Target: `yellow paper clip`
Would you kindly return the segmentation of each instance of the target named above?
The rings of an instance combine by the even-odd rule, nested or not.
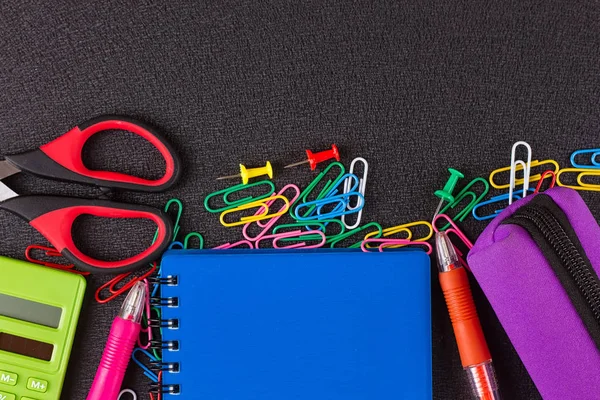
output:
[[[600,170],[596,169],[570,168],[563,168],[565,169],[560,169],[556,175],[556,184],[563,187],[567,187],[575,190],[592,191],[600,191],[600,184],[594,184],[586,183],[582,180],[586,177],[590,177],[593,176],[600,177]],[[564,173],[577,173],[577,182],[579,186],[566,184],[561,181],[561,175]]]
[[[381,237],[388,237],[397,234],[401,232],[406,232],[406,237],[400,238],[409,241],[413,241],[422,242],[429,240],[433,235],[434,230],[432,225],[428,222],[423,220],[399,225],[383,229]],[[428,232],[425,236],[418,238],[414,239],[412,238],[414,233],[410,228],[411,228],[422,225],[427,228]],[[366,240],[376,235],[377,234],[376,230],[365,235],[364,240]],[[386,248],[399,248],[405,245],[400,244],[398,245],[394,245],[386,246]],[[369,248],[375,248],[379,246],[369,246],[368,244],[364,247]]]
[[[489,181],[492,186],[497,189],[506,189],[510,187],[510,182],[499,184],[494,181],[494,178],[497,174],[505,172],[510,172],[511,168],[510,166],[506,166],[508,167],[499,168],[491,172],[489,177]],[[545,165],[552,165],[555,169],[546,168],[543,170],[553,170],[553,172],[558,173],[559,169],[559,166],[557,161],[550,159],[545,160],[535,160],[531,162],[531,167],[537,167]],[[535,182],[541,180],[541,173],[534,175],[529,177],[529,182]],[[523,163],[517,163],[516,166],[515,171],[523,170]],[[523,184],[525,179],[521,178],[519,179],[515,179],[515,185]]]
[[[284,214],[289,210],[290,204],[288,199],[282,195],[275,195],[270,197],[244,204],[234,208],[222,212],[220,216],[220,221],[223,226],[228,227],[243,225],[248,223],[270,219]],[[262,212],[252,215],[240,218],[240,220],[235,222],[225,222],[225,216],[232,213],[250,209],[259,208]],[[280,199],[284,201],[285,205],[282,209],[275,213],[269,214],[269,202],[277,200],[275,199]]]
[[[217,180],[231,179],[241,177],[242,179],[242,184],[248,184],[249,179],[263,175],[267,175],[271,180],[273,177],[273,170],[270,162],[268,160],[264,167],[251,168],[247,168],[242,164],[240,164],[240,174],[218,177]]]

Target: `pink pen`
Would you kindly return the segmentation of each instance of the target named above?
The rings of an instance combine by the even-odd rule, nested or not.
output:
[[[132,288],[125,300],[119,314],[115,319],[112,325],[102,358],[89,394],[86,400],[117,400],[128,363],[141,329],[141,319],[143,314],[146,297],[146,289],[143,282],[137,282]]]

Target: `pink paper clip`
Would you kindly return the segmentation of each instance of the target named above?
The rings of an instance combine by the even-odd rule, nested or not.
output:
[[[152,328],[148,325],[151,318],[150,293],[149,283],[146,277],[143,281],[145,285],[146,292],[145,305],[146,322],[147,326],[142,328],[140,333],[146,333],[147,335],[147,343],[144,345],[142,345],[141,338],[141,334],[138,338],[137,343],[139,347],[145,350],[149,349],[153,339]]]
[[[379,252],[383,252],[385,246],[399,246],[397,245],[406,246],[418,246],[425,247],[427,256],[432,253],[432,246],[428,242],[418,241],[412,241],[404,239],[366,239],[361,244],[361,250],[364,252],[370,252],[370,248],[366,245],[371,244],[378,243]]]
[[[263,236],[255,242],[256,248],[258,249],[262,240],[273,239],[272,243],[273,249],[294,249],[298,248],[309,249],[322,247],[325,243],[327,239],[324,233],[320,231],[304,231],[297,230],[293,231]],[[279,246],[278,241],[285,238],[293,238],[300,237],[307,235],[316,235],[320,236],[321,240],[319,243],[311,245],[307,245],[306,242],[295,243],[287,246]]]
[[[248,233],[248,229],[254,223],[252,222],[244,225],[242,232],[245,239],[249,241],[256,241],[263,237],[269,230],[284,214],[265,221],[256,221],[256,224],[261,228],[265,228],[255,237],[251,237]],[[292,189],[295,191],[295,195],[288,199],[290,204],[293,204],[300,194],[300,190],[297,185],[292,184],[288,184],[281,189],[276,195],[283,195],[288,189]],[[263,213],[264,207],[260,207],[256,212],[255,215],[259,215]],[[270,206],[275,200],[275,199],[266,203],[267,206]],[[278,212],[282,211],[288,205],[284,204]]]
[[[234,248],[241,247],[245,245],[251,249],[255,248],[252,242],[247,240],[243,240],[233,243],[226,243],[213,248],[214,249],[229,249]]]
[[[439,232],[440,231],[437,226],[437,220],[441,218],[447,221],[452,227],[445,230],[447,234],[451,233],[457,236],[460,241],[469,251],[474,245],[449,217],[445,214],[438,214],[433,220],[432,224],[435,232]],[[469,269],[468,265],[465,259],[465,254],[454,244],[455,249],[462,263],[465,268]]]

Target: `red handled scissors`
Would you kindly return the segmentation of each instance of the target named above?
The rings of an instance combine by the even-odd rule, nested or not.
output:
[[[59,180],[89,184],[101,187],[136,191],[157,192],[165,190],[172,186],[179,177],[181,169],[179,159],[170,145],[153,128],[129,118],[111,115],[98,117],[77,126],[53,141],[35,150],[18,155],[6,156],[4,161],[0,161],[0,207],[17,215],[29,222],[36,229],[66,258],[84,271],[106,273],[121,273],[131,271],[149,263],[159,257],[169,244],[173,233],[173,226],[171,220],[163,211],[147,206],[119,203],[106,200],[76,198],[52,196],[20,196],[1,182],[2,179],[20,172],[26,172],[41,177]],[[72,227],[76,219],[83,214],[107,218],[122,218],[149,219],[158,226],[158,235],[152,245],[138,255],[118,261],[104,261],[93,258],[81,252],[75,244],[72,235]],[[151,143],[161,154],[165,161],[166,169],[164,176],[155,180],[151,180],[116,172],[91,170],[85,167],[82,158],[82,151],[85,144],[94,134],[108,130],[118,130],[131,132],[138,135]]]

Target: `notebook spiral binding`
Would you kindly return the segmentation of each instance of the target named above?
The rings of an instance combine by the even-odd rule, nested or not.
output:
[[[162,394],[180,394],[180,384],[170,384],[166,385],[161,382],[151,384],[151,390],[158,396],[162,396]],[[150,342],[150,349],[155,350],[161,354],[163,350],[171,351],[175,351],[179,350],[179,341],[164,341],[159,338]],[[176,296],[167,298],[161,297],[159,289],[156,296],[150,298],[151,306],[160,307],[177,307],[179,304],[179,300]],[[164,373],[174,373],[179,372],[179,363],[167,363],[160,361],[150,362],[150,368],[157,374],[162,371]],[[150,319],[148,323],[151,329],[160,329],[158,328],[173,329],[179,327],[179,319]],[[148,279],[149,283],[160,286],[165,285],[174,286],[178,286],[178,278],[174,276],[165,277],[155,276]]]

